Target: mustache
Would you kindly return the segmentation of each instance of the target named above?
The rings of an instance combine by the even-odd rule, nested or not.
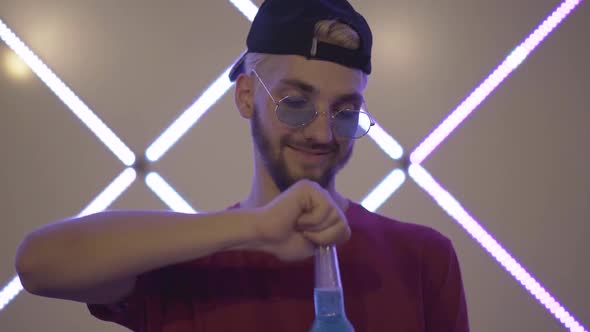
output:
[[[325,153],[330,153],[338,151],[339,147],[338,143],[333,143],[329,144],[319,143],[311,141],[307,141],[299,142],[287,139],[283,139],[282,142],[282,146],[289,146],[300,149],[307,150],[315,151]]]

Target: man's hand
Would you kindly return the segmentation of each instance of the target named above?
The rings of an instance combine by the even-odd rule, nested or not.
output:
[[[345,215],[331,197],[329,193],[314,182],[307,180],[301,180],[292,186],[261,209],[255,224],[256,230],[261,240],[261,249],[273,254],[282,260],[289,261],[303,259],[313,255],[315,246],[338,244],[342,243],[350,238],[350,230]]]

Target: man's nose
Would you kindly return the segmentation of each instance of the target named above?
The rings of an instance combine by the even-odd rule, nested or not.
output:
[[[329,111],[318,111],[317,115],[312,122],[303,127],[303,134],[306,139],[319,143],[328,143],[332,142],[333,138],[333,133],[331,121],[332,121]]]

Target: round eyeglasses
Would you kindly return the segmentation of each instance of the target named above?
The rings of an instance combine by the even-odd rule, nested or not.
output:
[[[294,128],[304,127],[314,121],[319,113],[312,102],[306,98],[294,96],[286,96],[276,101],[256,71],[252,70],[274,103],[275,105],[275,112],[279,120],[288,126]],[[335,111],[330,114],[332,128],[335,134],[341,137],[355,139],[362,137],[367,134],[371,126],[376,125],[371,115],[362,109],[356,109],[344,108]]]

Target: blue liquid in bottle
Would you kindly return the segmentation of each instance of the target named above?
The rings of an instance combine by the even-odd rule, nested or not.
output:
[[[340,278],[339,266],[336,249],[334,246],[316,248],[315,257],[315,286],[314,291],[315,319],[309,332],[354,332],[354,328],[347,318],[345,313],[342,286]]]
[[[345,314],[344,309],[342,292],[342,288],[316,288],[314,291],[314,299],[316,312],[316,316],[310,332],[354,332],[354,328],[348,320]]]

